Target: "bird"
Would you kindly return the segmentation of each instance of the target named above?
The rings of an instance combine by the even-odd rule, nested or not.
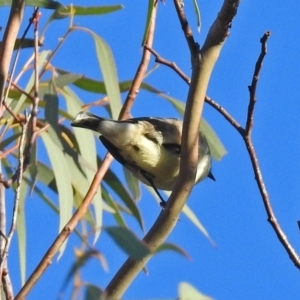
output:
[[[166,203],[158,190],[172,190],[175,184],[179,174],[181,151],[181,139],[183,122],[175,118],[141,117],[133,118],[119,121],[98,116],[86,111],[82,111],[77,114],[71,124],[71,126],[87,129],[100,133],[99,139],[105,147],[117,161],[125,167],[139,180],[145,184],[152,187],[161,201],[160,204],[163,209]],[[204,134],[200,130],[199,155],[195,184],[207,177],[215,179],[211,171],[211,155],[209,146]]]

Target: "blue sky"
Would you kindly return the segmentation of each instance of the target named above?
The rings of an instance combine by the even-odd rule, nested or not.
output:
[[[187,202],[204,225],[218,248],[214,247],[183,215],[167,241],[182,247],[191,256],[190,260],[171,252],[164,252],[155,256],[147,265],[148,274],[140,273],[125,295],[124,299],[176,298],[178,282],[186,281],[214,299],[297,299],[300,293],[299,272],[279,242],[267,219],[244,143],[239,135],[221,115],[209,106],[205,106],[204,117],[212,126],[229,152],[220,162],[214,162],[213,171],[216,181],[206,180],[195,187]],[[265,59],[258,84],[253,133],[253,140],[267,189],[277,218],[292,245],[299,251],[299,230],[296,223],[300,218],[300,192],[298,175],[300,167],[299,151],[300,147],[299,116],[300,74],[298,18],[300,7],[298,1],[283,2],[257,1],[242,1],[231,30],[212,75],[207,94],[227,109],[241,124],[245,124],[249,97],[248,86],[251,82],[255,63],[260,51],[260,39],[265,31],[270,30],[272,34],[268,42],[268,53]],[[124,0],[113,4],[124,4],[124,9],[113,14],[100,17],[75,18],[75,24],[92,29],[109,44],[114,55],[120,80],[132,79],[141,57],[141,44],[147,5],[145,1]],[[165,58],[175,62],[186,74],[190,75],[190,60],[187,46],[171,0],[159,5],[154,45],[154,49]],[[28,242],[27,251],[28,275],[32,271],[57,234],[58,218],[37,198],[29,197],[26,204]],[[53,61],[56,66],[97,79],[102,79],[95,56],[92,39],[82,33],[73,33]],[[126,255],[103,232],[96,245],[108,261],[109,271],[105,271],[96,260],[90,261],[81,273],[85,281],[104,287],[126,259]],[[26,299],[39,299],[41,295],[47,295],[47,299],[55,299],[74,257],[73,251],[80,243],[74,235],[69,240],[65,254],[58,262],[54,259],[52,264]],[[184,102],[189,88],[176,74],[162,65],[161,66],[144,81]],[[145,91],[140,91],[132,111],[133,116],[179,117],[178,113],[164,100]],[[200,35],[196,29],[196,22],[192,1],[185,1],[185,10],[196,39],[202,45],[206,35],[220,8],[223,1],[198,1],[201,12],[202,25]],[[145,221],[145,229],[149,229],[160,212],[160,208],[146,189],[142,187],[142,198],[138,204]],[[43,49],[52,49],[67,28],[68,20],[55,22],[48,30]],[[9,263],[15,291],[19,289],[19,270],[15,241]],[[129,224],[139,237],[143,236],[135,221],[128,219]],[[87,102],[96,100],[103,95],[81,94]],[[104,213],[104,225],[114,225],[112,217]],[[106,115],[104,108],[92,108],[93,112],[99,115]],[[88,1],[88,5],[105,5],[113,2]],[[61,298],[69,300],[71,284]],[[8,10],[0,9],[0,20],[4,20]],[[98,151],[103,155],[103,146],[98,142]],[[42,23],[47,20],[47,12],[43,12]],[[112,166],[117,171],[121,169],[115,161]],[[75,4],[86,5],[86,2],[74,1]],[[42,150],[40,154],[42,160],[45,154]],[[28,20],[28,13],[23,20]],[[71,3],[63,0],[63,4]]]

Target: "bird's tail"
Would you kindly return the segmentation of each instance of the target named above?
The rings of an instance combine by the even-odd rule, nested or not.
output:
[[[99,125],[104,119],[93,114],[89,112],[81,112],[76,115],[75,119],[71,122],[71,126],[76,127],[78,127],[92,130],[98,132]]]

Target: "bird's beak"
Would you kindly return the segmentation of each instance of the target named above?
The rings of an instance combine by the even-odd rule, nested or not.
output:
[[[71,126],[75,127],[84,128],[92,130],[97,131],[98,126],[102,119],[99,117],[88,112],[81,112],[76,115],[74,120],[71,122]]]

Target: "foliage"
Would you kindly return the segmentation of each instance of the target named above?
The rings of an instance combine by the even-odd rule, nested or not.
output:
[[[50,9],[52,13],[47,20],[43,29],[38,30],[39,16],[37,8],[28,24],[35,28],[36,39],[24,37],[15,41],[15,63],[17,67],[10,75],[9,82],[4,91],[5,99],[0,109],[3,114],[0,121],[1,161],[4,176],[3,182],[14,189],[17,206],[16,213],[17,220],[16,227],[18,235],[21,279],[25,283],[26,265],[26,211],[23,207],[28,194],[34,194],[59,216],[59,232],[67,230],[65,226],[73,215],[73,211],[79,207],[88,190],[98,168],[104,161],[96,152],[97,137],[92,132],[70,129],[69,123],[79,111],[97,105],[104,106],[111,118],[117,119],[122,106],[120,93],[128,92],[135,80],[119,81],[117,77],[116,65],[110,48],[103,38],[89,29],[74,25],[74,17],[85,16],[99,16],[123,9],[121,5],[84,7],[71,5],[66,7],[55,1],[27,1],[25,5]],[[115,221],[115,227],[103,227],[121,249],[122,248],[131,258],[140,259],[154,252],[131,232],[127,225],[127,218],[133,218],[142,230],[144,230],[142,213],[136,204],[140,194],[140,186],[133,177],[127,174],[125,183],[122,176],[110,168],[103,178],[103,182],[94,196],[92,204],[81,220],[82,225],[87,224],[92,231],[92,235],[86,230],[74,230],[82,243],[81,254],[70,271],[67,280],[76,275],[87,261],[96,255],[90,244],[98,239],[103,226],[103,212],[111,214]],[[80,31],[90,36],[94,43],[94,51],[88,48],[87,53],[94,53],[103,77],[102,81],[63,69],[54,62],[61,48],[73,34]],[[39,50],[39,46],[43,44],[51,30],[51,25],[64,18],[70,18],[70,24],[54,49]],[[214,157],[219,160],[225,154],[225,150],[212,128],[203,120],[201,126],[206,133]],[[159,96],[170,103],[183,115],[185,107],[184,103],[160,91],[155,87],[143,81],[141,85],[141,89]],[[209,238],[208,234],[194,213],[187,206],[184,211],[193,224]],[[103,98],[96,103],[85,103],[83,93],[94,93],[101,94]],[[149,34],[153,2],[149,1],[149,5],[145,27],[144,42]],[[185,255],[184,251],[177,246],[165,243],[156,252],[166,249]],[[27,50],[29,57],[22,67],[18,63],[18,54]],[[99,294],[99,290],[91,285],[87,289],[87,295],[94,293]],[[196,1],[194,1],[199,27],[200,25],[200,14]],[[64,254],[65,242],[60,249],[60,256]],[[0,6],[9,5],[8,1],[1,1]],[[92,299],[92,295],[85,298]],[[53,192],[58,198],[53,197]],[[6,46],[2,42],[1,47]]]

